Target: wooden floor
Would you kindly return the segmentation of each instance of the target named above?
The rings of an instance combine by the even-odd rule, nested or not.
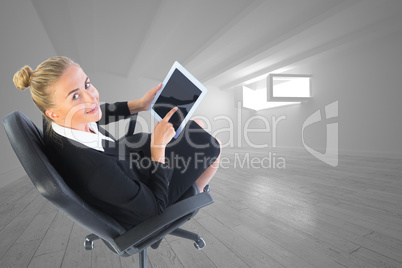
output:
[[[148,249],[148,267],[275,267],[402,267],[402,160],[393,158],[340,155],[339,166],[334,168],[321,162],[302,150],[278,150],[274,151],[264,151],[228,150],[223,154],[221,168],[211,184],[211,193],[216,202],[198,213],[194,219],[185,225],[186,229],[198,231],[208,244],[203,251],[196,251],[191,241],[168,236],[157,250]],[[95,243],[94,251],[84,251],[83,244],[86,231],[59,212],[40,195],[27,178],[27,176],[0,189],[0,267],[79,267],[108,268],[138,267],[138,256],[121,258],[107,250],[101,242]]]

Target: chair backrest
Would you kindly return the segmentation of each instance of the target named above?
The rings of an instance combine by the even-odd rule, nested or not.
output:
[[[3,119],[3,124],[8,137],[13,148],[18,158],[32,182],[43,196],[71,218],[85,228],[107,241],[112,245],[114,244],[113,238],[122,234],[127,230],[109,216],[94,208],[84,201],[74,192],[67,186],[63,179],[51,163],[46,155],[44,148],[43,134],[42,130],[38,129],[34,123],[21,112],[17,111],[10,114]]]

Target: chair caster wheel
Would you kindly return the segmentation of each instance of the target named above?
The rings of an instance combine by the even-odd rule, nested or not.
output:
[[[85,250],[93,250],[94,246],[94,242],[92,241],[85,240],[84,245]]]
[[[210,184],[209,186],[208,184],[204,187],[203,192],[208,192],[209,194],[210,190]]]
[[[205,241],[201,238],[200,239],[194,242],[194,247],[198,250],[202,250],[206,245]]]
[[[87,250],[93,250],[94,246],[94,241],[100,239],[99,236],[98,236],[94,234],[90,234],[86,236],[84,242],[84,248]]]

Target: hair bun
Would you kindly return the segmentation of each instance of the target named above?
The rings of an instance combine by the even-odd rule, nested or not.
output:
[[[13,81],[17,89],[24,90],[30,86],[31,82],[31,78],[33,71],[30,66],[25,66],[22,68],[17,72],[15,74],[13,78]]]

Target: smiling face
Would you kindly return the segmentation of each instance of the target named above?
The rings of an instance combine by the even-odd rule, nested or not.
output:
[[[54,108],[46,110],[46,115],[58,124],[65,127],[89,132],[88,123],[99,121],[102,116],[99,104],[99,94],[97,90],[90,82],[89,78],[79,66],[75,65],[70,65],[65,71],[58,81],[52,86],[53,94]]]

